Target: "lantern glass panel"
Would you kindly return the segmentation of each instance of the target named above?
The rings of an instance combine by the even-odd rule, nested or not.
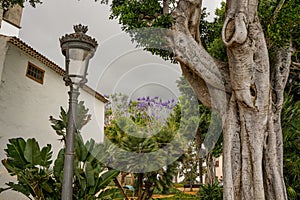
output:
[[[69,71],[68,69],[69,74],[68,74],[71,79],[73,83],[77,84],[81,81],[85,79],[89,60],[91,56],[91,55],[90,51],[84,49],[74,48],[70,48],[69,51]]]

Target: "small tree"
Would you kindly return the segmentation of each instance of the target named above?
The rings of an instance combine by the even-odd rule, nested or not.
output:
[[[162,149],[172,141],[178,129],[177,125],[173,119],[168,117],[175,105],[175,100],[164,102],[157,97],[152,98],[148,97],[137,98],[137,101],[130,101],[125,95],[112,95],[111,100],[110,109],[107,110],[108,115],[105,117],[110,119],[105,129],[105,136],[115,145],[124,150],[123,156],[119,156],[110,162],[118,162],[114,166],[122,168],[126,172],[133,172],[136,178],[136,193],[139,200],[150,199],[153,193],[155,188],[163,192],[167,192],[166,190],[172,186],[172,180],[177,173],[176,162],[172,163],[168,162],[168,154],[172,154],[172,151],[166,152],[150,160],[144,160],[143,157],[147,154]]]

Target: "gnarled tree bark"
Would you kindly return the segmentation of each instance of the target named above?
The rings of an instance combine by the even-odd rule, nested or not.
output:
[[[228,63],[221,63],[208,54],[203,47],[199,38],[199,22],[202,1],[196,0],[180,0],[175,10],[171,13],[175,20],[172,37],[172,47],[176,56],[175,58],[180,64],[184,75],[191,85],[197,97],[205,105],[218,111],[222,118],[224,140],[223,144],[224,152],[223,176],[224,184],[224,200],[258,200],[287,199],[282,170],[282,137],[280,120],[283,98],[283,92],[287,78],[291,61],[291,45],[287,44],[287,48],[278,49],[276,59],[270,64],[267,46],[257,14],[258,0],[227,0],[226,16],[222,32],[222,40],[227,47]]]

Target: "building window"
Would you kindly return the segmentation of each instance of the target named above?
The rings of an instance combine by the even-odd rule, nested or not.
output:
[[[39,83],[43,84],[44,76],[45,71],[41,69],[33,64],[29,62],[28,63],[26,74],[26,76],[30,78]]]

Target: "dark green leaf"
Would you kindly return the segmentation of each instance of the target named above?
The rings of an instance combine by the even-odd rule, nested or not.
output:
[[[41,154],[39,145],[35,139],[33,138],[27,140],[25,149],[24,154],[25,159],[29,162],[32,166],[41,164]]]
[[[54,175],[58,181],[59,180],[62,184],[63,171],[64,165],[64,149],[61,149],[58,154],[57,158],[54,163],[53,171]]]
[[[51,163],[52,163],[51,156],[52,158],[51,144],[47,144],[47,146],[42,148],[41,153],[41,161],[40,165],[45,167],[49,168]]]
[[[14,139],[9,139],[9,144],[7,144],[7,149],[5,149],[5,151],[7,154],[7,155],[9,162],[12,162],[15,167],[22,169],[24,169],[28,163],[25,158],[24,155],[26,144],[25,140],[22,138],[12,138]]]
[[[95,175],[96,177],[99,175],[95,174],[94,175],[94,170],[90,162],[86,162],[85,165],[86,165],[85,169],[85,173],[87,181],[88,186],[94,186],[95,182]]]

